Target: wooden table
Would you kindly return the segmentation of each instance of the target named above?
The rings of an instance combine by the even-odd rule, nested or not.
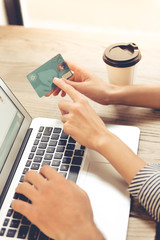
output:
[[[60,97],[50,98],[39,98],[35,93],[30,84],[26,78],[27,74],[51,58],[58,53],[62,54],[64,58],[69,60],[83,67],[87,68],[107,81],[107,75],[104,63],[102,57],[105,48],[109,45],[118,42],[135,42],[140,48],[142,55],[142,60],[139,62],[134,81],[134,84],[143,84],[156,83],[160,82],[160,35],[156,34],[150,34],[138,32],[123,32],[117,31],[95,32],[73,32],[52,30],[30,29],[14,26],[9,26],[5,27],[0,27],[0,75],[17,97],[33,118],[40,116],[42,117],[59,118],[61,116],[57,106]],[[138,155],[149,163],[160,163],[160,112],[156,110],[123,106],[102,106],[94,102],[90,101],[91,105],[95,108],[96,112],[102,117],[105,122],[129,125],[133,125],[139,127],[141,132]],[[134,199],[132,201],[127,240],[151,240],[155,239],[156,231],[156,224],[145,212],[143,208]]]

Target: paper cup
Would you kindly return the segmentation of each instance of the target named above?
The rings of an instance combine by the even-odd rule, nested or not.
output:
[[[103,57],[104,62],[106,63],[107,72],[109,81],[111,84],[120,85],[129,85],[133,83],[135,68],[136,64],[140,61],[141,57],[141,53],[136,44],[132,43],[118,43],[108,47],[104,52]]]

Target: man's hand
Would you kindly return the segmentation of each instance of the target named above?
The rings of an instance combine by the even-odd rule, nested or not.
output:
[[[16,188],[16,192],[25,195],[32,203],[25,202],[21,200],[13,200],[12,204],[12,208],[25,216],[34,224],[44,233],[48,236],[57,240],[72,239],[78,240],[79,239],[93,239],[91,238],[85,238],[88,234],[88,229],[98,236],[102,236],[101,235],[98,230],[95,226],[93,220],[93,215],[89,199],[86,193],[74,183],[65,179],[63,176],[58,173],[52,168],[48,166],[41,167],[40,173],[33,171],[28,171],[25,176],[25,181]],[[101,240],[103,238],[96,238]]]

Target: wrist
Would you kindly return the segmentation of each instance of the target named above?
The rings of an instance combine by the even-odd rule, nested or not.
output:
[[[97,138],[99,139],[97,143],[96,141],[96,148],[94,150],[98,152],[105,157],[107,157],[106,154],[108,147],[109,147],[111,146],[109,145],[114,143],[114,135],[106,128],[104,129],[103,130],[103,134],[101,131],[101,135]]]
[[[73,230],[65,240],[83,240],[81,239],[86,240],[105,240],[103,236],[99,230],[94,223],[95,222],[90,222],[86,223],[85,221],[85,225],[84,223],[82,227],[82,225],[77,227],[78,228]]]
[[[122,104],[123,100],[123,96],[124,88],[121,86],[111,85],[111,89],[108,95],[108,104],[112,105],[113,104],[115,105]]]
[[[160,100],[159,94],[160,90],[159,86],[153,86],[149,85],[145,86],[141,85],[129,85],[121,86],[111,85],[111,88],[108,94],[108,104],[121,105],[132,106],[143,107],[160,108],[159,100]]]

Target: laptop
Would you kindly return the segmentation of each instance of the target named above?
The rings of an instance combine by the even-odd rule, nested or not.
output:
[[[32,119],[28,113],[7,86],[1,78],[0,79],[0,172],[0,239],[25,239],[50,240],[36,226],[31,224],[28,219],[11,209],[10,205],[13,198],[19,198],[29,202],[24,196],[15,193],[15,189],[19,182],[23,182],[25,173],[30,169],[37,171],[45,164],[52,166],[65,177],[75,182],[87,192],[89,196],[93,210],[95,223],[107,240],[125,240],[127,235],[128,222],[130,209],[130,197],[127,189],[127,185],[119,174],[104,157],[92,150],[87,149],[79,144],[72,138],[63,132],[63,125],[60,120],[54,119],[40,118]],[[115,134],[131,148],[136,154],[137,152],[140,132],[138,128],[133,126],[109,125],[105,125],[109,130]]]

